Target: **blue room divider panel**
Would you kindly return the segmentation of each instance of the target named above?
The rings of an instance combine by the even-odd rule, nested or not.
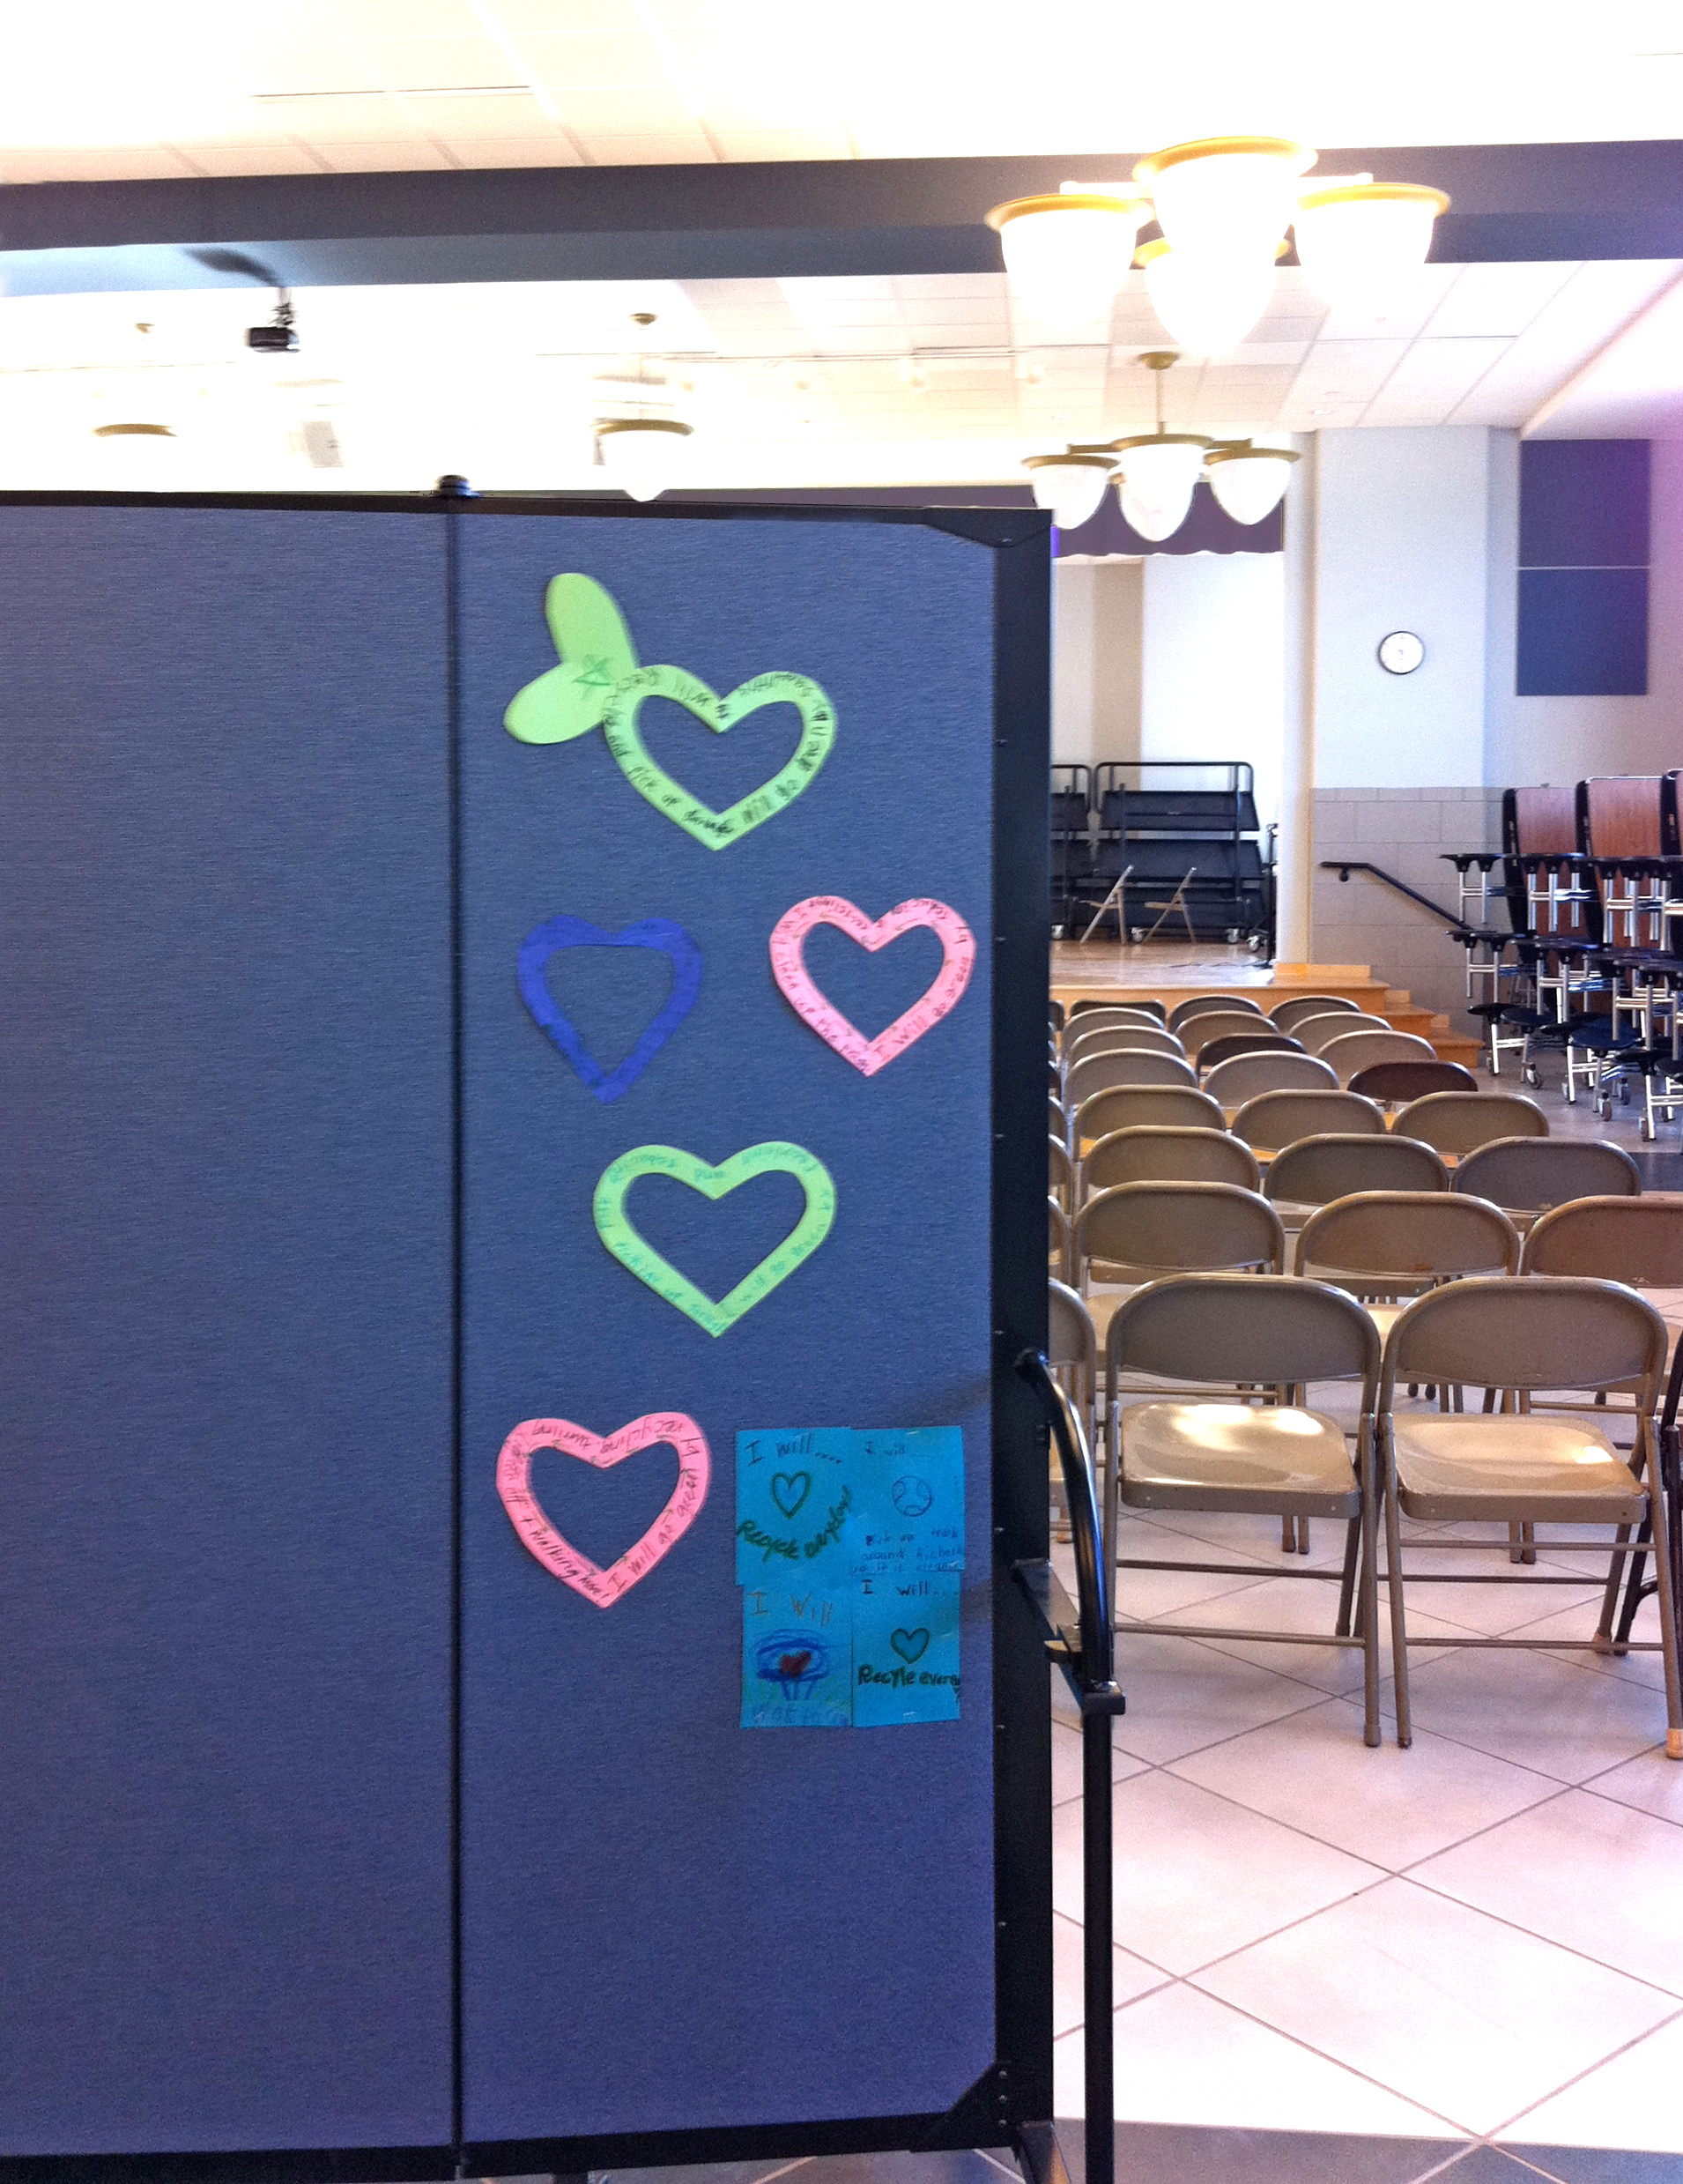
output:
[[[463,955],[463,2128],[476,2161],[491,2143],[945,2112],[996,2057],[990,1470],[990,1031],[994,553],[917,525],[478,515],[460,520]],[[743,1727],[746,1604],[736,1563],[738,1435],[781,1430],[961,1428],[966,1497],[960,1717],[895,1726]],[[946,905],[975,941],[968,987],[947,1012],[871,1075],[812,1028],[818,996],[772,971],[773,928],[814,896],[844,898],[871,920],[913,899]],[[868,1041],[913,1005],[951,962],[928,925],[876,952],[819,923],[804,943],[811,984]],[[792,1160],[749,1180],[701,1174],[765,1143],[800,1148],[834,1188],[827,1234]],[[584,575],[617,602],[624,626],[581,592],[561,668],[543,612],[551,578]],[[708,1311],[792,1232],[794,1260],[720,1333]],[[805,742],[785,684],[760,687],[718,717],[698,684],[722,695],[776,671],[809,679]],[[807,1705],[819,1652],[790,1640],[772,1705]],[[717,847],[708,821],[778,776],[751,828]],[[617,1193],[610,1167],[642,1147],[674,1148],[693,1164],[660,1164]],[[504,726],[515,696],[552,669],[560,678],[522,701],[524,732],[581,728],[570,741],[525,742]],[[663,669],[597,727],[589,708],[637,664]],[[935,1614],[909,1612],[890,1636],[915,1662]],[[808,1470],[795,1444],[772,1489],[797,1508]],[[863,1723],[857,1635],[838,1689]],[[828,1581],[772,1560],[765,1573],[811,1595]],[[599,1575],[653,1527],[649,1546],[607,1581]]]
[[[451,1020],[443,523],[409,516],[226,508],[11,507],[0,511],[0,1111],[1,1115],[0,1482],[6,1576],[0,1586],[0,2154],[447,2145],[451,2136]]]

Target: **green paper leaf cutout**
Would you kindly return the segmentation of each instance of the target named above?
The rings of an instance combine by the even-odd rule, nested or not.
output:
[[[834,1185],[827,1170],[813,1155],[791,1142],[768,1141],[745,1148],[715,1168],[684,1149],[655,1144],[635,1148],[617,1158],[603,1173],[594,1193],[593,1210],[597,1229],[608,1251],[633,1274],[714,1337],[720,1336],[792,1274],[822,1244],[833,1223],[835,1208]],[[801,1182],[806,1203],[795,1229],[719,1302],[709,1298],[640,1236],[623,1210],[630,1184],[644,1175],[665,1175],[716,1201],[752,1177],[772,1172],[787,1172]]]
[[[510,734],[527,744],[545,745],[567,741],[597,728],[617,686],[639,667],[637,655],[620,611],[610,593],[592,578],[576,572],[556,575],[546,588],[545,613],[560,664],[519,690],[506,709],[503,723]]]
[[[808,677],[788,671],[771,671],[752,679],[722,697],[698,678],[677,667],[657,664],[630,672],[614,692],[603,717],[604,740],[628,780],[649,802],[708,848],[719,850],[739,839],[782,810],[809,786],[830,750],[834,736],[834,711],[822,688]],[[795,703],[802,720],[801,740],[787,763],[762,786],[720,813],[701,803],[656,765],[641,738],[636,718],[642,702],[651,696],[664,696],[687,708],[715,732],[722,734],[760,707],[783,702]]]

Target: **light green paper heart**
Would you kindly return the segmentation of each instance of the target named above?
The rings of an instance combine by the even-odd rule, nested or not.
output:
[[[650,665],[629,674],[617,687],[603,717],[604,737],[624,774],[644,798],[704,845],[717,851],[736,841],[784,808],[805,790],[827,756],[834,737],[834,712],[823,689],[808,677],[788,671],[772,671],[749,680],[722,698],[699,678],[671,665]],[[795,703],[802,720],[801,741],[787,763],[765,784],[723,812],[714,812],[671,779],[652,759],[637,730],[637,714],[643,701],[659,695],[685,705],[716,733],[723,733],[748,714],[767,704],[784,702]]]
[[[606,1249],[633,1274],[715,1338],[722,1334],[785,1280],[817,1249],[834,1224],[835,1190],[828,1171],[814,1155],[791,1142],[768,1141],[746,1148],[714,1168],[684,1149],[653,1144],[633,1148],[612,1162],[598,1180],[592,1206],[596,1225]],[[803,1213],[791,1233],[723,1298],[715,1303],[648,1244],[627,1220],[623,1204],[630,1185],[643,1175],[665,1175],[716,1201],[752,1177],[772,1172],[789,1172],[800,1182],[806,1198]]]
[[[505,709],[504,723],[510,735],[528,744],[545,745],[568,741],[597,727],[617,686],[639,667],[637,655],[619,609],[606,590],[589,576],[575,572],[557,575],[546,588],[545,613],[560,663],[521,689]]]

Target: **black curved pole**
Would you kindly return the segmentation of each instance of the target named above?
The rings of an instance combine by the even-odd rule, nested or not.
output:
[[[1083,1753],[1085,2149],[1086,2184],[1115,2184],[1111,1720],[1120,1704],[1114,1680],[1114,1638],[1094,1469],[1079,1420],[1042,1352],[1027,1348],[1015,1362],[1018,1373],[1034,1388],[1045,1410],[1059,1456],[1075,1551],[1080,1645],[1079,1658],[1067,1666],[1081,1701]]]

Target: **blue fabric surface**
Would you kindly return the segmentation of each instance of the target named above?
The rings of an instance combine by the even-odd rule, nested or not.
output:
[[[994,2057],[989,1462],[990,887],[993,560],[985,548],[913,527],[478,516],[463,523],[466,1171],[463,1722],[465,2131],[472,2140],[945,2110]],[[732,1559],[735,1432],[774,1419],[793,1425],[963,1426],[968,1483],[961,1720],[885,1730],[755,1735],[740,1729],[742,1619]],[[774,667],[814,677],[836,707],[835,747],[806,793],[745,839],[716,852],[683,833],[630,788],[598,732],[562,747],[523,747],[500,724],[514,692],[555,661],[541,609],[550,576],[584,570],[619,600],[642,661],[685,667],[721,692]],[[641,1143],[676,1144],[713,1163],[766,1139],[792,1140],[826,1164],[838,1195],[834,1229],[782,1286],[717,1339],[680,1315],[607,1254],[591,1222],[592,1190],[610,1161]],[[493,1487],[498,1447],[521,1420],[559,1415],[601,1434],[663,1408],[693,1415],[711,1446],[712,1489],[694,1525],[640,1583],[605,1611],[560,1585],[517,1540]],[[846,895],[872,917],[918,895],[954,905],[978,938],[976,973],[954,1012],[870,1081],[797,1021],[772,980],[767,944],[781,913],[818,893]],[[612,930],[651,917],[684,925],[706,957],[700,1000],[642,1073],[612,1106],[595,1100],[522,1007],[515,973],[523,936],[563,913]],[[649,1240],[716,1297],[789,1229],[802,1193],[779,1174],[713,1204],[660,1177],[633,1185],[627,1208]],[[793,709],[748,717],[721,738],[661,701],[639,723],[656,760],[716,810],[769,776],[795,748]],[[664,1450],[601,1472],[552,1454],[532,1474],[552,1519],[599,1561],[625,1550],[671,1489],[675,1467]],[[871,1036],[934,975],[939,948],[916,935],[874,956],[821,932],[807,961],[832,999]],[[601,1055],[627,1051],[664,992],[647,951],[608,950],[560,998]]]
[[[5,2154],[435,2143],[449,2137],[449,1017],[441,524],[395,515],[16,507],[0,513],[0,1504],[6,1526],[0,1598],[0,2151]]]

